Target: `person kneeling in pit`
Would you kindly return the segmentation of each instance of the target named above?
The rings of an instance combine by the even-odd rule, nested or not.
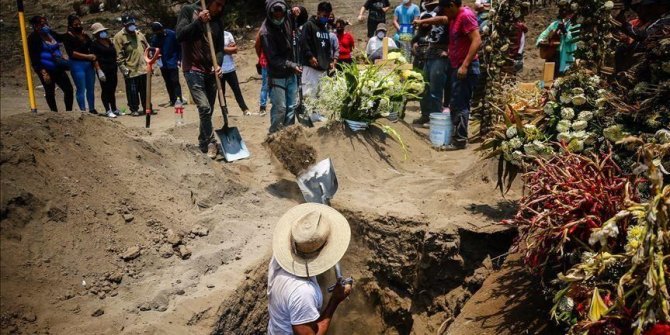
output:
[[[291,208],[279,220],[274,231],[272,245],[273,257],[269,265],[268,279],[269,315],[268,334],[275,335],[296,334],[301,335],[310,334],[326,334],[337,307],[351,292],[352,288],[350,284],[343,285],[338,281],[325,308],[320,312],[323,301],[323,297],[316,276],[334,267],[340,260],[347,250],[351,234],[349,224],[343,215],[329,206],[313,203],[306,203]]]

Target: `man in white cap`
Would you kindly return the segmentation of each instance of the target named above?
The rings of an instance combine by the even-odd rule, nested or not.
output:
[[[268,334],[274,335],[295,334],[326,334],[337,306],[351,293],[351,285],[341,285],[338,281],[326,307],[320,311],[323,302],[323,298],[316,276],[334,267],[339,261],[347,250],[351,234],[349,224],[344,216],[329,206],[313,203],[305,203],[292,208],[282,216],[276,226],[273,237],[273,257],[269,266],[268,280],[269,314]]]

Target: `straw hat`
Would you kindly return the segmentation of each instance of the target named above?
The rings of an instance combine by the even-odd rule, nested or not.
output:
[[[93,24],[92,23],[91,28],[92,32],[94,35],[102,31],[105,31],[109,29],[105,27],[100,23],[97,22]]]
[[[386,24],[384,23],[379,23],[376,28],[376,31],[374,32],[382,31],[387,32]]]
[[[331,268],[342,258],[348,247],[351,235],[350,227],[345,217],[336,210],[328,206],[315,203],[305,203],[289,209],[279,220],[274,231],[272,246],[275,259],[284,270],[299,277],[307,277],[319,275]]]

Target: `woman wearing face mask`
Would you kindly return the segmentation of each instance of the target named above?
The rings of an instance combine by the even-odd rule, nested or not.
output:
[[[97,61],[106,80],[100,80],[100,85],[102,90],[101,95],[102,102],[108,117],[114,118],[122,114],[117,108],[115,94],[118,81],[117,76],[116,50],[110,38],[108,29],[100,23],[95,23],[90,27],[95,39],[90,48],[92,53],[97,57]]]
[[[366,54],[369,60],[372,61],[382,58],[383,48],[383,41],[386,36],[387,31],[386,24],[380,23],[377,27],[375,34],[368,42],[366,49]],[[389,38],[388,41],[388,48],[390,52],[393,49],[397,49],[397,46],[393,40]]]
[[[92,41],[88,35],[84,33],[80,18],[74,15],[71,15],[67,17],[68,23],[68,31],[64,39],[64,44],[67,52],[70,58],[71,72],[76,88],[76,98],[80,111],[86,111],[86,104],[88,101],[88,111],[92,114],[97,114],[94,103],[95,70],[94,67],[97,57],[91,52],[90,48]],[[100,72],[101,81],[105,75]]]
[[[339,49],[338,66],[343,63],[348,64],[352,64],[352,56],[351,54],[355,46],[355,40],[351,33],[345,31],[346,22],[342,19],[338,19],[335,24],[336,30],[336,34],[338,41],[339,45]]]
[[[46,101],[51,111],[56,112],[58,111],[55,95],[55,89],[57,85],[63,92],[66,111],[72,111],[73,101],[73,88],[67,73],[69,67],[68,62],[63,56],[59,47],[59,43],[62,39],[62,35],[51,30],[45,17],[41,16],[35,16],[30,19],[33,30],[28,37],[28,47],[30,56],[31,64],[35,72],[38,76],[44,88]]]

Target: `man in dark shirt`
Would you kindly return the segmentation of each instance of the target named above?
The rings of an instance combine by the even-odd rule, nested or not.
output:
[[[318,95],[320,79],[325,75],[326,71],[330,70],[334,68],[334,59],[331,46],[330,35],[327,26],[328,21],[332,11],[332,5],[328,2],[322,2],[318,4],[317,15],[309,19],[302,29],[301,43],[302,63],[304,72],[302,77],[303,91],[303,96],[314,98]]]
[[[160,22],[155,22],[150,25],[154,34],[150,41],[151,47],[156,47],[160,49],[161,59],[161,74],[164,80],[170,101],[169,105],[173,107],[177,99],[183,102],[182,94],[179,79],[179,67],[181,64],[181,46],[177,43],[176,34],[173,30],[164,28]]]
[[[221,68],[217,65],[222,63],[224,43],[223,10],[226,0],[207,0],[204,10],[199,3],[183,6],[179,15],[176,30],[176,39],[181,43],[182,69],[190,91],[199,113],[200,125],[198,141],[200,150],[211,158],[215,158],[218,152],[215,139],[213,138],[212,115],[217,94],[216,75],[221,75]],[[209,22],[212,32],[214,46],[217,60],[212,60],[207,39],[205,26]]]
[[[366,0],[365,4],[361,8],[358,19],[363,22],[363,15],[366,10],[369,12],[367,22],[367,37],[370,38],[374,35],[377,27],[379,23],[386,23],[386,14],[390,8],[390,4],[389,0]]]

